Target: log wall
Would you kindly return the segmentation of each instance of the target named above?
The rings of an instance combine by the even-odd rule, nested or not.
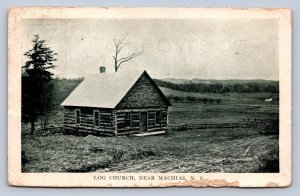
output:
[[[126,95],[117,106],[117,109],[122,108],[129,108],[127,109],[133,108],[137,108],[158,107],[163,107],[168,105],[168,104],[151,81],[151,80],[148,76],[144,74],[138,80]]]
[[[167,120],[168,107],[153,107],[149,108],[144,108],[136,109],[138,108],[132,109],[119,109],[116,111],[117,121],[116,128],[117,126],[117,133],[118,135],[123,134],[127,134],[140,133],[140,124],[141,112],[147,112],[148,115],[147,120],[147,132],[149,132],[167,130],[168,118]],[[125,127],[125,112],[130,112],[131,114],[131,126]],[[156,111],[161,111],[161,113],[160,124],[156,124]]]
[[[114,135],[115,133],[115,126],[114,121],[116,113],[111,109],[90,108],[82,107],[65,107],[64,110],[64,128],[68,133],[68,131],[75,132],[82,132],[94,134],[105,135]],[[94,125],[94,120],[93,111],[95,110],[99,111],[99,125],[97,126]],[[80,109],[80,122],[78,125],[76,122],[76,115],[75,113],[76,109]]]

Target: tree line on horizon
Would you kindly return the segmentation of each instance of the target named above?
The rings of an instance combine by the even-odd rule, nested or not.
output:
[[[175,90],[187,92],[206,93],[257,93],[261,92],[270,93],[279,93],[279,81],[273,81],[257,82],[253,81],[237,83],[228,83],[220,81],[220,83],[207,84],[205,83],[175,83],[169,82],[159,79],[154,79],[155,82],[158,86],[168,88]]]
[[[222,103],[222,99],[218,98],[199,97],[191,96],[181,96],[171,95],[167,95],[167,97],[171,102],[188,103],[199,103],[210,104],[214,104],[214,103],[218,104]]]

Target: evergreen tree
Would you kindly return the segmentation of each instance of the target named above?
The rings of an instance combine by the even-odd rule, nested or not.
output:
[[[31,134],[33,134],[35,129],[35,122],[39,116],[46,118],[48,112],[51,105],[51,101],[53,82],[53,73],[50,72],[50,70],[55,68],[53,62],[57,60],[55,57],[57,54],[51,48],[47,46],[46,41],[40,39],[39,35],[35,35],[32,41],[33,43],[33,48],[23,54],[28,58],[28,59],[22,69],[22,121],[31,124]]]

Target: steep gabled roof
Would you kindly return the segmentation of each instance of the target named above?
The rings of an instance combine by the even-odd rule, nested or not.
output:
[[[60,106],[75,106],[86,107],[109,108],[115,108],[118,104],[137,81],[144,73],[149,77],[158,91],[163,97],[167,104],[167,105],[171,105],[167,98],[164,95],[153,81],[146,71],[140,71],[136,72],[119,72],[111,74],[105,73],[98,74],[89,76],[84,79],[63,102]]]

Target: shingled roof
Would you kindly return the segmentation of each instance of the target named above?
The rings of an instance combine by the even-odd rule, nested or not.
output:
[[[124,97],[131,88],[144,73],[150,77],[146,71],[132,71],[130,72],[120,72],[109,74],[110,73],[105,73],[90,75],[83,80],[63,102],[60,106],[75,106],[86,107],[109,108],[115,108],[117,105]],[[167,101],[168,105],[171,105],[168,100],[154,82],[153,82],[159,92],[163,97]]]

